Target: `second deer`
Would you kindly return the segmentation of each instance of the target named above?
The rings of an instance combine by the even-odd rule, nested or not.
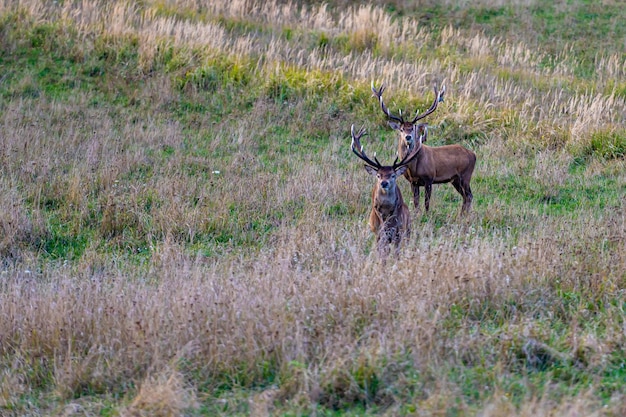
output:
[[[415,208],[419,211],[419,187],[423,186],[425,190],[425,211],[429,211],[429,207],[433,184],[437,184],[451,182],[454,187],[463,198],[462,213],[466,213],[470,210],[473,197],[470,184],[476,161],[476,156],[474,152],[456,144],[436,147],[431,147],[423,144],[427,137],[427,124],[417,124],[417,122],[435,111],[439,102],[444,100],[445,87],[440,91],[435,87],[435,100],[429,109],[421,115],[418,112],[412,120],[405,120],[400,111],[399,117],[390,113],[383,100],[382,95],[385,86],[376,89],[372,81],[372,91],[379,101],[382,110],[389,119],[389,125],[399,132],[398,149],[398,154],[402,157],[417,150],[418,155],[409,163],[404,173],[405,178],[411,183]]]

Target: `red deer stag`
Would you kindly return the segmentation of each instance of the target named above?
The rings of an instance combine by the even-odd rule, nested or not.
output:
[[[408,207],[404,202],[399,188],[396,182],[397,177],[403,174],[411,160],[418,155],[418,151],[405,154],[399,163],[397,156],[392,166],[383,166],[374,155],[374,161],[367,156],[359,139],[367,133],[362,127],[356,135],[352,124],[351,131],[352,140],[351,148],[355,155],[366,163],[365,168],[369,174],[378,177],[372,192],[372,206],[370,214],[369,224],[372,231],[376,236],[378,251],[382,258],[386,258],[389,248],[389,244],[393,243],[398,249],[403,237],[410,237],[410,215]]]
[[[382,110],[389,119],[389,125],[399,132],[398,153],[402,157],[417,148],[419,153],[416,158],[412,160],[404,174],[406,179],[411,183],[414,199],[415,208],[419,211],[419,187],[423,186],[425,190],[425,211],[429,211],[430,200],[433,184],[437,184],[451,182],[454,187],[463,198],[462,214],[470,210],[473,197],[470,182],[476,162],[475,153],[459,145],[449,145],[437,147],[432,147],[422,144],[427,139],[427,125],[415,123],[435,111],[439,102],[444,100],[445,87],[440,91],[435,87],[435,100],[429,109],[419,116],[419,110],[411,121],[405,121],[400,111],[399,117],[391,114],[385,104],[382,97],[384,86],[377,90],[372,82],[372,90],[378,99]]]

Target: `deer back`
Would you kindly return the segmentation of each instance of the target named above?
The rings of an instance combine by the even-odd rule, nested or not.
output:
[[[433,147],[422,144],[422,149],[417,157],[407,166],[407,170],[405,176],[412,182],[422,178],[430,178],[434,183],[450,181],[454,176],[464,176],[468,171],[470,175],[474,168],[476,158],[475,153],[459,145],[456,144]]]

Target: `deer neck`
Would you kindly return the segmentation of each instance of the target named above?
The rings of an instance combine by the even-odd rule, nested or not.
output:
[[[411,152],[412,152],[416,145],[417,147],[418,145],[419,148],[417,152],[418,154],[415,158],[411,164],[412,164],[418,159],[419,159],[422,153],[423,147],[423,143],[420,141],[417,145],[415,143],[411,146],[410,147],[406,146],[401,142],[399,145],[398,153],[400,159],[404,158],[405,156]]]
[[[374,205],[375,210],[379,213],[379,215],[383,220],[395,214],[397,210],[400,205],[399,199],[399,195],[397,186],[383,194],[381,190],[378,190]]]

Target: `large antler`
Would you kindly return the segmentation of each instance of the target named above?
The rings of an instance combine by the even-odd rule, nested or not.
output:
[[[377,170],[383,168],[383,166],[374,155],[373,161],[367,156],[360,142],[360,138],[366,134],[364,126],[355,135],[354,128],[354,123],[351,127],[351,134],[352,138],[351,147],[352,151],[356,155],[370,166]],[[415,148],[412,152],[405,155],[402,160],[398,161],[398,156],[396,156],[395,160],[392,166],[391,166],[394,171],[401,167],[410,163],[418,154],[422,147],[420,146]],[[427,125],[424,124],[419,125],[420,137],[419,141],[420,145],[424,141],[427,134]]]
[[[382,94],[385,88],[384,84],[378,89],[375,88],[374,81],[371,81],[371,88],[374,94],[378,99],[380,104],[383,111],[387,117],[400,123],[405,123],[401,113],[398,117],[390,113],[388,109],[384,103],[382,96]]]
[[[371,87],[374,94],[378,99],[381,106],[382,110],[387,117],[400,123],[405,123],[404,119],[400,110],[399,116],[396,116],[390,113],[388,109],[384,103],[382,96],[385,86],[383,85],[377,90],[372,80]],[[419,110],[417,110],[415,118],[409,123],[414,124],[419,120],[427,116],[436,110],[438,103],[444,101],[445,88],[445,84],[440,92],[435,84],[434,90],[436,96],[433,103],[429,109],[423,114],[419,116]]]
[[[414,124],[419,120],[427,116],[436,110],[438,103],[444,100],[445,89],[445,85],[443,86],[441,91],[438,91],[436,84],[434,88],[435,94],[435,99],[433,103],[429,109],[423,114],[419,116],[419,110],[418,110],[414,119],[409,123]]]
[[[376,156],[374,156],[374,162],[366,155],[363,147],[360,142],[360,138],[366,134],[364,126],[361,128],[355,136],[354,129],[354,123],[351,127],[351,135],[352,137],[351,148],[354,154],[358,157],[364,161],[370,166],[377,170],[382,168],[382,164],[377,160]]]

